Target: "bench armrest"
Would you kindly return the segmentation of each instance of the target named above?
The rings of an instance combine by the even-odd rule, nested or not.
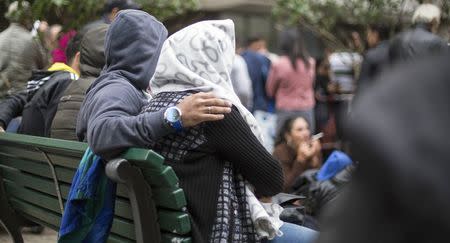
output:
[[[141,243],[153,242],[157,243],[161,242],[161,237],[160,228],[157,219],[157,213],[155,204],[152,198],[152,192],[150,187],[145,180],[140,169],[131,165],[131,163],[124,159],[118,158],[109,161],[106,165],[106,175],[112,180],[116,182],[125,184],[129,191],[129,196],[132,209],[134,224],[135,226],[136,242]]]

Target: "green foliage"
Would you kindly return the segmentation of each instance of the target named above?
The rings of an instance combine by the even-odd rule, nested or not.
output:
[[[166,19],[180,15],[188,11],[194,10],[198,8],[199,4],[198,0],[151,0],[153,1],[145,0],[137,0],[143,7],[143,9],[156,17],[160,20],[164,21]]]
[[[105,0],[31,0],[34,18],[36,19],[49,20],[50,22],[62,24],[65,28],[78,28],[90,21],[100,18]],[[134,0],[138,3],[141,4],[142,8],[160,20],[163,21],[168,18],[183,14],[187,11],[193,10],[198,7],[198,0]]]
[[[277,0],[277,4],[273,10],[273,14],[279,21],[289,25],[302,25],[318,33],[326,39],[336,44],[340,44],[335,35],[338,31],[339,24],[348,24],[358,26],[365,26],[370,23],[378,23],[382,22],[393,26],[400,22],[403,16],[404,0]]]
[[[401,13],[404,1],[400,0],[278,0],[273,12],[275,16],[281,19],[286,20],[291,24],[298,23],[302,21],[322,27],[326,29],[331,30],[339,22],[365,24],[373,22],[385,22],[396,21],[399,13]]]
[[[98,17],[103,5],[103,1],[93,0],[79,0],[75,1],[65,0],[35,0],[32,5],[33,9],[34,18],[37,19],[49,20],[51,22],[62,24],[66,28],[78,28],[83,25],[89,21]]]

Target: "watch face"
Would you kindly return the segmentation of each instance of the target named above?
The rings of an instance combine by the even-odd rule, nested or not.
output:
[[[167,116],[166,118],[169,122],[173,123],[179,121],[180,117],[180,113],[179,113],[178,109],[177,109],[173,107],[169,108],[168,108],[166,112]]]

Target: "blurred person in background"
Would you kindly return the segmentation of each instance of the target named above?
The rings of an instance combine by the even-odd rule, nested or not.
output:
[[[69,30],[67,31],[59,34],[60,36],[57,41],[56,46],[57,47],[50,51],[52,58],[52,63],[67,63],[66,51],[69,41],[78,33],[74,30]]]
[[[302,41],[298,31],[286,31],[281,38],[281,47],[283,54],[277,61],[273,63],[269,75],[266,86],[266,90],[269,97],[275,98],[277,119],[277,126],[276,131],[278,132],[286,120],[291,117],[301,116],[307,121],[310,131],[315,132],[314,109],[315,103],[314,90],[315,68],[316,62],[308,53]]]
[[[250,78],[252,82],[253,99],[251,111],[261,127],[264,138],[264,146],[269,151],[273,151],[273,142],[275,135],[276,117],[274,113],[275,109],[274,104],[274,100],[268,97],[265,88],[269,71],[270,70],[271,62],[269,58],[260,53],[261,49],[265,47],[265,42],[263,38],[259,37],[250,37],[247,42],[247,47],[241,54],[245,61],[246,62]]]
[[[369,92],[364,92],[354,105],[352,113],[346,124],[346,133],[350,141],[353,158],[360,163],[352,180],[344,192],[327,210],[322,219],[323,225],[318,243],[344,243],[353,242],[376,243],[417,243],[421,242],[434,243],[448,242],[450,229],[450,195],[448,186],[450,182],[449,172],[450,145],[449,134],[450,114],[448,106],[450,99],[448,92],[450,88],[450,55],[440,57],[424,57],[412,62],[398,65],[393,69],[380,75]]]
[[[421,4],[416,9],[413,15],[412,20],[414,27],[411,29],[401,33],[395,37],[391,42],[389,50],[389,56],[390,62],[394,64],[400,62],[410,61],[416,59],[422,59],[431,55],[437,55],[448,51],[447,43],[440,37],[436,35],[440,24],[441,14],[441,10],[436,6],[432,4]]]
[[[99,19],[91,22],[85,25],[81,30],[83,32],[87,32],[89,28],[90,28],[97,25],[98,24],[111,24],[111,23],[115,18],[121,10],[132,9],[138,10],[142,7],[133,0],[106,0],[103,9],[102,17]]]
[[[49,69],[45,70],[35,70],[31,79],[27,84],[27,88],[5,98],[0,104],[0,127],[4,128],[12,126],[17,120],[10,121],[17,116],[22,116],[22,120],[19,121],[18,132],[24,134],[49,137],[50,133],[50,127],[60,98],[67,86],[72,80],[76,80],[79,76],[80,61],[79,47],[82,36],[78,34],[70,41],[66,50],[66,55],[68,59],[68,64],[58,62],[51,65]]]
[[[252,37],[247,40],[247,45],[246,49],[241,52],[241,55],[244,59],[247,65],[249,74],[252,81],[253,95],[253,103],[252,112],[258,111],[269,112],[273,111],[272,100],[269,99],[266,93],[265,86],[271,63],[270,60],[259,52],[264,46],[264,40],[260,37]]]
[[[330,65],[328,59],[328,55],[325,55],[325,57],[317,60],[316,67],[316,73],[314,85],[315,94],[315,98],[316,102],[314,111],[315,119],[315,123],[316,131],[323,131],[323,130],[329,119],[328,97],[330,93],[328,89],[330,82]]]
[[[284,178],[283,192],[292,192],[292,187],[296,179],[305,171],[309,169],[316,169],[320,167],[322,163],[321,149],[321,145],[318,139],[311,140],[311,133],[307,122],[302,116],[298,116],[289,118],[283,122],[275,142],[275,147],[273,155],[278,161],[280,161],[283,168]]]
[[[236,41],[237,46],[236,47],[236,52],[232,68],[231,73],[230,73],[234,91],[239,98],[241,102],[247,109],[251,109],[253,100],[252,82],[250,78],[247,65],[244,59],[240,54],[241,50],[239,43],[239,41]]]
[[[42,37],[44,46],[46,50],[49,57],[49,62],[53,64],[53,59],[51,55],[54,50],[58,48],[59,44],[60,34],[62,30],[62,26],[58,24],[54,24],[50,26],[48,26],[45,30]]]
[[[359,90],[364,88],[369,85],[373,78],[381,72],[384,66],[388,65],[389,61],[389,40],[390,30],[389,26],[382,24],[370,24],[367,29],[367,41],[369,49],[366,53],[363,60],[359,77],[357,84],[357,89]]]
[[[56,114],[52,122],[50,136],[54,138],[78,141],[76,134],[76,122],[78,114],[88,88],[99,75],[105,63],[104,45],[106,33],[109,25],[103,24],[98,24],[90,29],[83,36],[80,46],[80,78],[71,82],[66,89],[58,102]]]
[[[141,6],[134,1],[132,0],[107,0],[105,3],[104,7],[103,16],[103,21],[105,24],[109,24],[114,20],[117,15],[119,11],[127,9],[141,9]]]
[[[269,50],[267,47],[267,41],[262,36],[258,36],[253,38],[254,40],[252,44],[250,44],[249,48],[265,56],[266,57],[272,62],[276,61],[278,59],[278,55],[269,51]]]
[[[46,56],[38,40],[33,37],[30,31],[32,27],[32,14],[30,4],[26,1],[16,1],[11,3],[5,16],[10,22],[9,28],[0,33],[0,99],[4,98],[6,94],[12,94],[26,88],[26,84],[32,74],[32,70],[37,69],[44,69],[48,63]]]

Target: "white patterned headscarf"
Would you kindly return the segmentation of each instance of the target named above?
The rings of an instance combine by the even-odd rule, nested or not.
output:
[[[195,90],[207,92],[211,91],[216,96],[227,100],[237,107],[240,113],[250,127],[255,136],[262,142],[262,134],[253,115],[244,107],[238,97],[234,92],[230,76],[235,54],[235,37],[234,24],[232,20],[225,20],[203,21],[189,26],[175,33],[168,38],[163,45],[162,49],[154,76],[150,81],[150,89],[153,96],[162,92],[175,92],[180,91]]]

